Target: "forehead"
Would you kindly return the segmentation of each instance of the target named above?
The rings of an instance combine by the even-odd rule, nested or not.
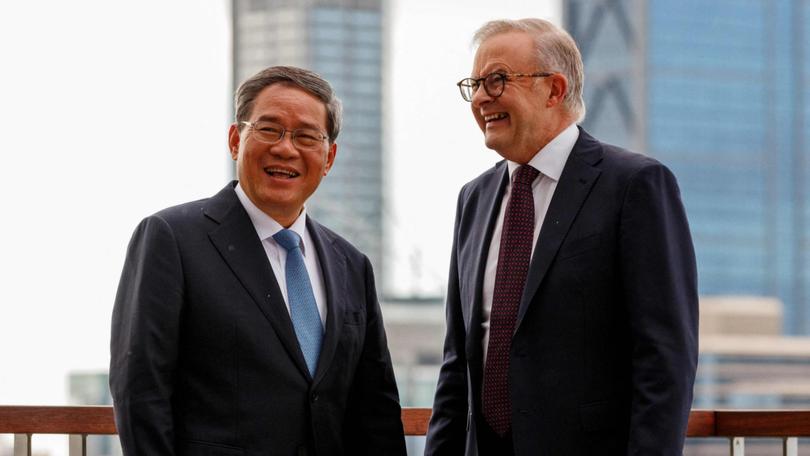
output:
[[[263,89],[255,98],[253,109],[250,115],[251,122],[261,118],[268,120],[285,121],[287,127],[292,127],[300,125],[306,125],[326,129],[327,117],[325,104],[317,97],[294,85],[286,83],[275,83]]]
[[[501,70],[512,72],[530,72],[535,70],[537,66],[537,57],[534,39],[528,33],[520,31],[509,31],[492,36],[481,43],[475,55],[472,74],[476,76],[489,74],[494,71]]]

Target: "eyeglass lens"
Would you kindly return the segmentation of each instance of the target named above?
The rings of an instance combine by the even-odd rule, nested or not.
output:
[[[504,89],[506,76],[500,73],[493,73],[486,76],[483,80],[484,89],[488,96],[495,98],[501,95]],[[467,101],[471,101],[474,94],[481,84],[481,80],[477,80],[472,78],[467,78],[459,85],[461,90],[462,97]]]
[[[309,129],[299,129],[291,131],[287,130],[282,126],[277,124],[265,122],[258,122],[253,125],[253,131],[258,140],[266,143],[273,144],[280,142],[285,134],[290,134],[293,144],[300,148],[314,148],[320,146],[324,138],[318,131]]]
[[[493,73],[486,76],[486,79],[484,81],[484,87],[487,94],[491,97],[499,97],[502,93],[504,89],[505,76],[500,73]]]

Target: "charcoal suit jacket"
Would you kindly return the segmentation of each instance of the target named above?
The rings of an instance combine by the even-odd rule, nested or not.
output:
[[[343,239],[308,217],[307,226],[318,254],[326,290],[327,312],[323,345],[316,372],[311,377],[301,351],[282,294],[252,222],[236,196],[234,181],[213,197],[166,209],[141,221],[131,240],[116,299],[112,320],[110,386],[114,401],[115,419],[125,455],[281,456],[326,455],[405,455],[400,406],[369,259]]]
[[[690,406],[698,351],[697,336],[698,308],[695,259],[690,233],[676,180],[670,171],[656,160],[601,143],[582,130],[564,167],[537,240],[520,306],[510,352],[509,376],[512,439],[516,456],[635,455],[681,455]],[[482,285],[491,237],[508,178],[506,162],[501,162],[462,188],[457,207],[446,310],[447,328],[443,359],[426,446],[426,456],[477,455],[476,428],[481,422],[482,359]]]

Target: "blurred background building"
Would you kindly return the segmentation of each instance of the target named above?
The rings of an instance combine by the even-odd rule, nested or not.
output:
[[[307,202],[307,211],[326,226],[345,237],[370,258],[378,281],[386,276],[383,270],[383,207],[386,189],[383,185],[384,150],[382,137],[383,121],[383,48],[385,42],[383,0],[232,0],[233,78],[235,86],[265,67],[276,65],[291,65],[312,69],[330,82],[344,105],[344,121],[338,144],[338,158],[328,177],[323,180],[317,192]],[[386,290],[385,284],[380,283],[378,289]]]
[[[784,302],[784,330],[786,334],[810,335],[810,105],[810,3],[806,0],[678,0],[613,0],[609,1],[563,0],[564,24],[581,47],[586,71],[585,95],[588,112],[583,127],[600,139],[649,154],[667,164],[678,177],[691,226],[698,262],[701,294],[772,296]]]
[[[778,299],[746,296],[715,296],[700,298],[700,353],[694,393],[693,409],[793,409],[810,407],[810,336],[783,336],[783,305]],[[729,455],[729,442],[724,439],[689,439],[684,454],[691,456]],[[746,439],[746,454],[761,455],[781,454],[782,442],[777,439]],[[806,449],[809,442],[803,438],[800,447]]]

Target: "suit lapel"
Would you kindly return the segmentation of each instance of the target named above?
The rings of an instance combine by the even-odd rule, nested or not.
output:
[[[325,334],[314,379],[315,386],[321,381],[329,367],[336,351],[341,336],[340,331],[343,326],[343,321],[347,291],[345,286],[347,282],[345,256],[335,248],[333,237],[311,218],[307,217],[307,228],[317,251],[326,290],[327,312]]]
[[[601,159],[601,144],[580,129],[580,135],[566,163],[551,201],[539,234],[522,297],[515,329],[519,328],[521,322],[539,286],[546,274],[555,256],[587,196],[601,173],[599,169],[592,166]]]
[[[220,224],[209,233],[209,238],[232,271],[248,292],[276,332],[284,348],[302,373],[308,376],[308,370],[297,340],[292,323],[281,292],[260,240],[250,219],[236,196],[232,183],[216,195],[210,199],[204,210],[206,216]]]
[[[468,198],[476,200],[465,202],[464,207],[474,204],[475,210],[471,212],[473,218],[469,238],[465,245],[473,246],[472,255],[469,259],[471,265],[469,269],[463,264],[458,265],[460,271],[469,270],[461,276],[462,281],[474,283],[473,287],[469,288],[469,294],[462,295],[462,309],[466,311],[465,322],[468,335],[465,348],[470,367],[470,374],[473,385],[479,385],[482,376],[483,358],[483,330],[481,326],[483,315],[482,291],[486,266],[490,244],[508,179],[508,171],[505,160],[497,164],[494,171],[484,183]],[[473,278],[467,275],[474,274]]]
[[[499,164],[489,180],[483,184],[478,191],[479,195],[478,208],[475,212],[476,220],[474,220],[469,242],[475,247],[472,258],[474,265],[472,271],[475,275],[475,285],[472,289],[474,295],[470,301],[473,305],[466,321],[468,331],[474,323],[480,324],[482,305],[482,293],[484,277],[490,244],[501,203],[508,179],[508,171],[505,160]]]

